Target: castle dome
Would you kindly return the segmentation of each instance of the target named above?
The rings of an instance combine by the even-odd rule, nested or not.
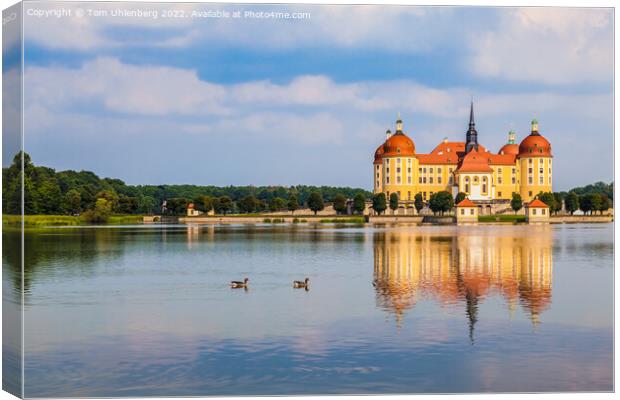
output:
[[[398,132],[393,135],[387,139],[383,145],[383,152],[382,157],[389,156],[413,156],[415,153],[415,146],[413,141],[406,135],[400,131],[396,131]]]
[[[381,144],[376,150],[374,156],[374,162],[375,164],[383,162],[382,161],[382,157],[384,153],[384,144]]]
[[[551,146],[548,140],[538,132],[538,124],[536,120],[533,120],[531,134],[522,141],[519,146],[519,157],[552,157]]]
[[[509,143],[502,146],[503,147],[499,150],[499,154],[519,155],[519,145],[515,144],[511,144]]]

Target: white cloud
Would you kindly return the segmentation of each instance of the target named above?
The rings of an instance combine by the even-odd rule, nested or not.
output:
[[[606,9],[562,8],[552,7],[536,7],[532,8],[517,8],[501,14],[497,29],[472,33],[469,37],[472,53],[470,59],[473,72],[482,76],[504,78],[521,81],[537,81],[554,84],[564,84],[583,81],[611,81],[613,60],[612,10]]]

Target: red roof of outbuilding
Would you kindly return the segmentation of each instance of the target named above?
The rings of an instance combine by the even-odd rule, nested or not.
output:
[[[538,199],[535,199],[525,206],[527,207],[530,208],[549,208],[547,204]]]
[[[477,207],[476,204],[467,198],[466,198],[460,202],[455,206],[457,207]]]

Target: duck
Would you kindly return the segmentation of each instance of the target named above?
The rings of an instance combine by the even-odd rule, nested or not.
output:
[[[304,281],[294,281],[293,283],[293,287],[296,288],[303,288],[307,289],[309,285],[309,279],[307,276]]]
[[[230,284],[231,288],[247,288],[248,283],[249,279],[247,277],[242,281],[231,281]]]

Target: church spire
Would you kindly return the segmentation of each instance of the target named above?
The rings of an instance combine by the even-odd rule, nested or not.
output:
[[[478,150],[477,133],[475,128],[474,113],[473,98],[470,105],[470,113],[469,128],[466,134],[466,147],[465,152],[468,153],[473,149]]]

